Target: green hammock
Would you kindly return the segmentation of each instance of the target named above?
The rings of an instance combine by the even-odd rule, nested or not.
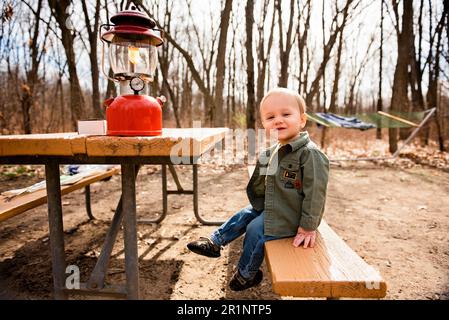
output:
[[[339,115],[339,116],[351,118],[355,118],[365,123],[374,125],[377,128],[405,128],[416,127],[424,118],[426,114],[426,111],[418,112],[404,112],[390,111],[388,114],[394,117],[402,118],[405,121],[398,120],[388,116],[377,113],[364,113],[353,115]],[[316,113],[307,113],[308,120],[315,122],[320,125],[332,128],[342,128],[343,126],[331,121],[329,121]],[[417,125],[410,124],[412,123]]]

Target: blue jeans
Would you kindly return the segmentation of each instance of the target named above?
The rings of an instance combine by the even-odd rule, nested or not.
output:
[[[222,246],[226,245],[246,232],[243,245],[243,251],[238,264],[238,269],[241,275],[247,279],[252,279],[256,274],[262,264],[264,257],[264,243],[267,241],[277,239],[277,237],[264,235],[264,211],[258,212],[251,207],[253,206],[249,206],[236,213],[224,223],[216,230],[212,234],[210,238],[217,245]]]

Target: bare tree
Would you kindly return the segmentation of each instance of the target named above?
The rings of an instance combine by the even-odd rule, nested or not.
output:
[[[98,39],[99,24],[100,16],[100,12],[101,0],[95,0],[95,4],[93,22],[93,27],[91,24],[91,18],[89,15],[87,4],[87,0],[81,0],[82,6],[90,49],[88,50],[90,63],[91,67],[92,89],[92,105],[95,117],[98,118],[103,118],[104,116],[103,108],[100,102],[99,79],[98,54],[97,55]]]
[[[380,33],[380,37],[379,60],[379,73],[378,78],[379,76],[378,94],[377,107],[377,111],[383,111],[382,91],[383,77],[383,55],[384,49],[383,51],[384,37],[384,0],[381,0],[381,12]],[[382,137],[382,130],[380,127],[380,121],[377,126],[376,133],[376,139],[381,139]]]
[[[206,106],[210,107],[211,113],[212,113],[210,118],[215,126],[224,126],[223,105],[223,96],[225,60],[227,32],[229,24],[229,20],[232,7],[232,0],[225,0],[225,6],[221,14],[220,33],[218,43],[217,56],[215,66],[216,66],[215,87],[216,89],[214,94],[213,90],[206,85],[206,82],[202,76],[200,70],[198,70],[190,52],[185,49],[172,37],[170,33],[166,33],[165,36],[168,42],[176,48],[184,58],[193,78],[199,89],[204,96]],[[150,17],[154,18],[153,14],[143,4],[141,0],[133,1],[139,5]],[[156,19],[157,27],[163,29],[163,27]]]
[[[393,10],[397,19],[397,23],[395,27],[397,34],[398,50],[398,54],[394,77],[390,110],[396,110],[408,112],[410,111],[410,107],[408,97],[408,68],[410,60],[409,57],[411,50],[411,42],[413,31],[413,1],[403,1],[402,30],[400,30],[399,23],[399,15],[398,10],[399,0],[393,0]],[[389,128],[389,149],[392,154],[397,150],[397,128]]]
[[[265,31],[266,19],[268,12],[268,8],[271,0],[263,0],[261,11],[260,20],[257,26],[258,31],[257,50],[257,55],[258,59],[257,64],[257,87],[256,96],[257,94],[256,103],[256,114],[258,114],[258,107],[264,95],[265,88],[266,73],[274,36],[275,17],[276,11],[273,5],[273,13],[271,23],[267,25],[270,27],[269,31],[268,42],[265,41]],[[258,118],[256,115],[256,119]]]
[[[14,114],[18,108],[20,108],[15,99],[11,99],[12,96],[19,97],[20,95],[18,78],[18,74],[14,72],[12,58],[11,58],[14,46],[14,39],[13,35],[17,33],[18,26],[20,25],[19,16],[16,12],[18,5],[4,2],[1,8],[0,31],[0,61],[5,62],[7,68],[6,73],[0,72],[2,79],[0,82],[0,86],[2,93],[0,96],[0,133],[2,134],[14,132],[10,125],[14,123]],[[21,118],[20,124],[19,127],[23,127],[23,122]]]
[[[247,91],[248,97],[247,97],[246,120],[246,128],[255,128],[255,91],[254,68],[253,45],[253,37],[254,15],[254,0],[247,0],[246,5],[245,11],[246,23],[246,41],[245,45],[246,51],[247,73]]]
[[[303,30],[301,33],[301,21],[297,25],[298,49],[300,61],[299,62],[299,73],[297,77],[299,84],[298,90],[300,94],[304,93],[307,91],[310,66],[311,62],[310,63],[309,49],[307,45],[307,41],[310,27],[312,4],[312,0],[307,0],[303,6],[299,8],[299,1],[298,4],[298,10],[300,17],[304,22]]]
[[[67,64],[69,73],[70,91],[70,102],[72,113],[72,129],[76,128],[78,120],[82,118],[84,113],[83,111],[84,101],[80,85],[76,67],[76,63],[74,45],[75,34],[66,26],[70,18],[69,16],[68,9],[71,3],[71,0],[48,0],[49,5],[61,32],[61,38],[67,60]]]
[[[322,89],[320,93],[318,93],[317,100],[317,106],[321,112],[327,113],[326,106],[326,102],[327,98],[326,93],[326,70],[324,70],[321,78],[322,84]],[[325,48],[326,46],[326,34],[325,13],[326,9],[325,0],[322,0],[322,13],[321,17],[322,35],[323,58],[326,54]],[[326,137],[327,133],[327,128],[323,127],[321,131],[321,135],[320,144],[321,148],[325,148]],[[321,92],[323,97],[322,110],[320,110],[321,104]],[[336,1],[334,6],[338,7],[338,3]],[[342,35],[342,30],[339,34]]]
[[[415,41],[411,41],[410,66],[409,79],[409,83],[412,95],[412,107],[413,111],[423,111],[425,108],[425,104],[423,91],[422,86],[425,63],[423,67],[422,60],[423,24],[423,20],[424,0],[420,0],[418,23],[418,53],[416,50]],[[426,144],[429,131],[429,127],[425,126],[420,135],[422,144]],[[417,37],[413,31],[412,39],[414,40]],[[430,6],[432,4],[429,2]]]
[[[192,84],[192,80],[190,75],[187,69],[184,73],[185,75],[183,79],[182,86],[182,94],[181,99],[182,103],[181,103],[184,116],[185,115],[184,119],[186,119],[187,126],[190,126],[193,120],[192,116],[193,110],[192,111],[193,103]]]
[[[287,87],[288,83],[289,74],[288,73],[289,61],[291,50],[293,46],[295,39],[293,32],[294,28],[295,4],[295,0],[290,0],[290,5],[289,20],[287,28],[287,32],[285,36],[285,44],[284,41],[284,35],[282,13],[282,0],[275,0],[275,7],[278,13],[279,40],[280,60],[280,73],[278,85],[280,87]]]
[[[326,67],[331,55],[332,50],[336,42],[338,35],[344,27],[347,17],[350,13],[351,4],[353,3],[353,0],[347,0],[342,10],[337,9],[337,10],[332,20],[331,31],[329,38],[325,45],[323,49],[324,55],[317,72],[315,78],[306,94],[306,103],[309,107],[311,105],[314,98],[317,94],[319,90],[319,85],[323,76],[325,72]],[[338,21],[341,21],[340,14],[342,14],[344,23]],[[358,3],[353,7],[353,8],[357,7]]]
[[[158,50],[159,62],[156,79],[150,88],[168,96],[173,108],[164,108],[164,119],[173,118],[180,127],[185,120],[204,119],[211,125],[236,124],[256,127],[258,106],[268,86],[274,84],[285,86],[293,79],[298,86],[298,91],[305,96],[310,111],[325,107],[336,113],[343,94],[347,112],[358,112],[369,101],[371,106],[381,108],[386,88],[386,79],[392,78],[384,62],[396,48],[387,45],[391,32],[397,31],[399,44],[404,44],[407,48],[399,54],[404,64],[402,95],[412,99],[404,111],[418,111],[437,105],[441,136],[445,136],[445,106],[437,101],[446,101],[445,90],[438,92],[438,86],[448,78],[449,53],[447,49],[448,15],[442,13],[447,7],[447,1],[415,0],[416,18],[405,9],[411,5],[400,0],[382,1],[380,20],[380,37],[374,37],[373,48],[380,43],[380,55],[372,59],[374,50],[361,48],[357,39],[366,38],[366,21],[358,26],[354,24],[371,5],[359,0],[324,1],[324,15],[320,17],[322,2],[309,0],[248,0],[241,3],[229,0],[220,0],[221,8],[215,12],[216,4],[210,5],[209,18],[200,23],[198,17],[198,2],[191,0],[176,1],[138,0],[84,0],[69,8],[70,1],[36,0],[2,2],[2,22],[0,32],[0,60],[6,71],[0,70],[1,88],[9,93],[0,98],[0,122],[2,132],[15,132],[17,126],[22,131],[23,124],[29,123],[27,131],[70,129],[61,120],[71,121],[72,128],[85,108],[77,74],[82,70],[92,74],[92,93],[86,90],[95,109],[96,117],[100,117],[100,85],[98,80],[97,31],[103,14],[109,21],[109,10],[129,9],[132,4],[149,13],[157,21],[158,27],[167,32],[165,45]],[[29,19],[9,30],[8,16],[15,18],[15,6],[28,8],[18,12],[30,12]],[[66,24],[71,13],[85,21],[85,26],[75,31],[67,29]],[[374,69],[373,65],[379,65],[372,87],[365,90],[366,70]],[[310,25],[321,22],[323,26],[323,42],[312,35]],[[112,95],[115,88],[114,83],[108,82],[106,97]],[[391,13],[393,25],[384,23],[384,13]],[[272,59],[274,40],[279,58]],[[85,68],[84,58],[89,58],[92,68]],[[393,108],[402,110],[403,105],[394,101]],[[84,44],[87,54],[80,48],[79,44]],[[279,74],[270,73],[273,68],[279,70]],[[394,91],[396,95],[399,87],[396,81]],[[348,32],[361,29],[360,34]],[[45,48],[43,41],[49,31]],[[404,26],[412,31],[406,38],[407,31]],[[22,45],[25,34],[27,45]],[[295,70],[294,79],[289,76]],[[37,42],[34,37],[38,28]],[[42,8],[38,15],[38,5]],[[33,56],[33,50],[39,53]]]
[[[442,40],[445,22],[449,13],[449,4],[445,0],[442,14],[438,23],[435,30],[435,34],[431,38],[431,48],[429,52],[428,63],[429,61],[429,82],[427,96],[427,103],[429,107],[434,107],[438,109],[435,116],[439,147],[441,151],[445,151],[444,139],[439,116],[441,113],[438,102],[438,91],[441,69],[441,63],[440,58],[442,55],[442,53],[445,49],[442,48]],[[434,45],[434,40],[436,37],[435,52],[434,57],[432,48]]]
[[[344,28],[342,28],[341,32],[340,32],[338,45],[336,61],[335,68],[335,73],[332,92],[331,93],[331,98],[329,108],[329,112],[334,113],[336,113],[337,109],[338,97],[339,87],[339,83],[341,71],[341,59],[343,48],[343,40]]]
[[[227,125],[233,127],[234,123],[233,119],[233,115],[235,115],[236,99],[236,72],[237,60],[236,51],[237,31],[238,25],[236,22],[235,14],[233,14],[231,22],[232,36],[230,51],[228,57],[228,76],[227,91],[228,93],[227,98],[227,102],[226,119]]]
[[[115,82],[111,81],[107,81],[107,86],[104,98],[107,99],[111,98],[117,95],[117,88],[116,90]],[[109,9],[108,2],[109,1],[105,0],[104,10],[106,15],[106,21],[109,21]],[[108,79],[113,77],[113,72],[111,67],[110,66],[108,73]]]
[[[326,104],[327,100],[326,89],[326,67],[323,71],[321,78],[322,84],[322,89],[320,93],[318,93],[318,108],[322,107],[321,106],[320,100],[322,95],[323,99],[322,108],[322,112],[326,113]],[[322,39],[323,57],[326,56],[326,30],[325,17],[326,5],[325,0],[322,0],[322,13],[321,17],[322,29]],[[324,147],[326,128],[323,128],[321,146]],[[338,8],[338,0],[336,1],[335,2],[335,8]]]
[[[357,92],[356,88],[360,83],[364,69],[366,68],[370,59],[370,54],[372,46],[374,42],[374,36],[371,36],[366,50],[362,57],[360,64],[357,64],[355,55],[354,60],[353,73],[351,78],[349,81],[348,98],[345,104],[347,113],[352,114],[357,113]]]
[[[21,95],[20,97],[23,121],[23,129],[25,134],[29,134],[32,132],[31,117],[30,112],[34,103],[36,87],[38,79],[39,66],[42,60],[43,54],[45,50],[45,44],[48,34],[48,27],[41,45],[39,42],[40,30],[40,18],[43,4],[42,0],[37,1],[37,8],[34,10],[30,5],[29,7],[34,17],[34,25],[30,25],[29,34],[29,70],[27,67],[28,64],[25,64],[25,72],[26,78],[21,87]]]
[[[160,69],[162,76],[162,90],[163,94],[167,94],[167,92],[170,97],[170,101],[173,108],[173,112],[177,127],[181,127],[181,124],[179,114],[179,103],[176,86],[172,86],[169,80],[175,80],[176,74],[169,78],[169,72],[170,62],[174,60],[174,52],[173,47],[170,47],[166,44],[164,44],[161,51],[158,51],[160,65]],[[172,24],[172,20],[173,2],[170,3],[166,0],[164,10],[164,21],[165,31],[169,33],[171,32]],[[168,118],[169,116],[168,108],[163,108],[163,112],[164,118]],[[158,2],[157,6],[160,4]]]
[[[217,55],[216,64],[216,86],[215,95],[214,112],[212,118],[215,126],[224,126],[223,105],[223,90],[224,86],[225,66],[225,59],[227,43],[227,36],[229,24],[231,9],[232,11],[232,0],[225,0],[225,5],[221,15],[220,32],[218,43]]]

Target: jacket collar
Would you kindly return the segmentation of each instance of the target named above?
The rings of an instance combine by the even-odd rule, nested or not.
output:
[[[286,144],[286,145],[290,145],[292,152],[294,152],[298,150],[310,142],[310,140],[308,132],[304,131],[306,132],[301,132],[300,135],[293,140]]]
[[[280,147],[280,152],[294,152],[298,150],[307,144],[311,141],[308,132],[304,131],[306,132],[301,132],[297,137],[288,143]],[[273,145],[260,154],[260,158],[262,163],[268,163],[268,160],[272,153],[276,148],[279,144],[279,143]],[[286,148],[291,149],[287,151]]]

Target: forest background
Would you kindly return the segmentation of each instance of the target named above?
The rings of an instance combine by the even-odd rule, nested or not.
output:
[[[406,118],[410,112],[437,108],[436,117],[421,133],[421,144],[434,140],[441,151],[448,149],[449,125],[449,17],[447,0],[375,0],[248,0],[244,1],[216,0],[208,2],[191,0],[135,1],[87,0],[78,1],[35,0],[5,1],[1,2],[0,51],[0,134],[9,134],[76,131],[77,119],[104,118],[103,100],[117,94],[115,86],[101,74],[101,43],[98,36],[99,27],[117,12],[134,6],[150,15],[165,32],[165,44],[159,48],[159,63],[151,90],[152,95],[163,94],[169,99],[164,111],[164,127],[191,127],[194,120],[201,121],[204,126],[227,126],[233,128],[260,128],[257,107],[266,90],[276,86],[289,87],[303,95],[311,112],[330,112],[340,114],[355,114],[380,111],[399,112]],[[397,150],[397,141],[409,135],[409,130],[390,128],[388,133],[390,151]],[[106,71],[111,72],[106,57]],[[377,138],[381,138],[381,131],[377,130]]]

